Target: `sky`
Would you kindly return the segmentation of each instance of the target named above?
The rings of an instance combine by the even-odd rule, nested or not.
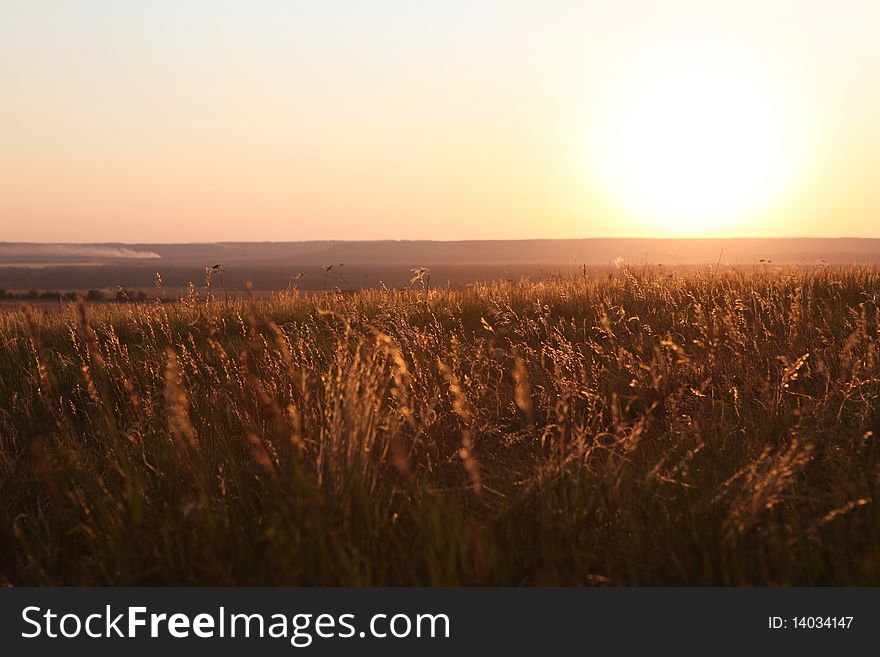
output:
[[[774,0],[488,1],[192,0],[0,1],[0,240],[46,242],[165,242],[345,239],[488,239],[609,237],[768,236],[880,237],[880,4],[872,0]]]

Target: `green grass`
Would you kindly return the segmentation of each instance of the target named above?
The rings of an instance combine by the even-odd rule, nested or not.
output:
[[[195,584],[362,585],[762,585],[880,585],[880,526],[877,507],[880,424],[880,268],[728,270],[724,272],[646,268],[586,272],[582,277],[424,292],[373,291],[284,296],[257,302],[68,306],[63,310],[0,313],[0,583],[15,585]]]

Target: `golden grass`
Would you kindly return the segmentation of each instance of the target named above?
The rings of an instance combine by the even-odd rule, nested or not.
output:
[[[328,292],[247,302],[190,299],[172,304],[69,306],[57,313],[34,310],[0,314],[0,583],[12,584],[622,584],[880,584],[877,496],[880,423],[880,268],[674,271],[645,267],[532,283],[478,285],[462,290]]]

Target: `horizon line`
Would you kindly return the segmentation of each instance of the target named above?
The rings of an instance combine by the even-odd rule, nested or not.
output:
[[[387,242],[396,243],[413,243],[417,242],[455,244],[481,242],[555,242],[578,241],[656,241],[660,242],[683,241],[710,241],[797,240],[847,240],[880,241],[880,237],[848,236],[756,236],[716,237],[686,237],[622,236],[598,237],[498,238],[437,239],[425,238],[332,239],[238,240],[192,241],[139,241],[135,242],[115,241],[98,242],[88,241],[79,242],[63,241],[0,241],[0,245],[29,245],[98,246],[179,245],[267,244],[308,244],[312,243],[371,244]]]

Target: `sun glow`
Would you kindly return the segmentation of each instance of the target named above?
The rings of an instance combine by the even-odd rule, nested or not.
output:
[[[655,235],[680,236],[720,236],[742,233],[751,223],[767,216],[790,192],[804,161],[805,145],[804,121],[789,79],[775,77],[764,63],[746,61],[735,54],[708,51],[663,54],[618,73],[595,126],[597,131],[591,143],[594,169],[610,202]]]

